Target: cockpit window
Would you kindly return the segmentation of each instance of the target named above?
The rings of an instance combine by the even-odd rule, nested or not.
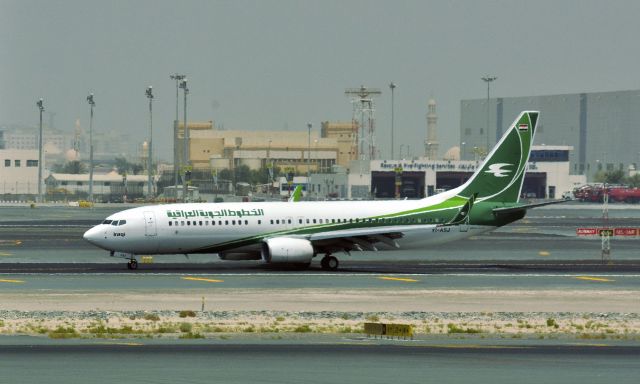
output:
[[[114,220],[111,224],[113,226],[117,226],[118,224],[118,220]]]
[[[121,226],[126,224],[126,220],[120,220],[118,225]]]
[[[107,225],[111,223],[113,221],[111,220],[105,220],[101,223],[103,224],[107,224]]]

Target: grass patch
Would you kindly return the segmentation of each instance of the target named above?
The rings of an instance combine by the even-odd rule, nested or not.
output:
[[[295,333],[307,333],[312,332],[312,331],[309,325],[301,325],[297,327],[294,330]]]
[[[546,325],[549,327],[554,327],[556,329],[560,328],[559,327],[559,325],[554,318],[548,318],[546,321]]]
[[[196,313],[194,311],[190,310],[183,310],[179,312],[179,316],[180,318],[195,317],[196,315]]]
[[[179,330],[184,333],[191,333],[193,328],[193,325],[190,323],[181,323],[179,327]]]
[[[53,339],[61,339],[74,338],[79,337],[79,333],[72,327],[66,327],[60,326],[53,330],[48,333],[49,337]]]
[[[146,313],[143,318],[144,318],[144,320],[152,321],[156,322],[160,320],[160,316],[154,313]]]
[[[201,334],[199,333],[195,333],[189,332],[187,333],[181,334],[179,337],[179,339],[202,339],[206,338]]]
[[[460,327],[452,323],[448,323],[450,324],[447,324],[447,332],[450,334],[459,334],[463,333],[468,334],[477,334],[482,333],[482,330],[475,328],[466,328]]]

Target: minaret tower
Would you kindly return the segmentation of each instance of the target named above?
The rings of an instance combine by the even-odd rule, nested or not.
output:
[[[437,125],[436,102],[432,97],[428,102],[428,111],[426,116],[427,120],[427,134],[425,142],[425,156],[427,160],[436,160],[438,156],[438,149],[439,145],[437,139]]]

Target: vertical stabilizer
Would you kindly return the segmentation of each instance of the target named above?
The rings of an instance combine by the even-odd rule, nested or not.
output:
[[[535,111],[524,111],[519,115],[486,158],[479,168],[467,182],[459,188],[458,195],[467,198],[477,194],[476,201],[504,202],[518,202],[526,170],[530,152],[538,120],[539,112]]]

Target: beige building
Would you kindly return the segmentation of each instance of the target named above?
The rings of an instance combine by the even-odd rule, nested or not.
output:
[[[2,195],[38,194],[38,150],[14,149],[4,149],[0,151],[0,161],[2,161],[0,168],[0,186]]]
[[[308,167],[311,172],[328,172],[336,164],[347,167],[349,160],[357,157],[355,150],[352,123],[322,123],[321,134],[312,130],[310,136],[307,131],[266,131],[220,130],[215,128],[213,122],[189,122],[189,158],[194,169],[202,169],[209,168],[218,169],[233,168],[234,166],[245,165],[252,169],[260,169],[271,164],[282,169],[293,168],[300,173],[306,172]],[[177,159],[182,159],[183,137],[183,124],[178,124]]]

